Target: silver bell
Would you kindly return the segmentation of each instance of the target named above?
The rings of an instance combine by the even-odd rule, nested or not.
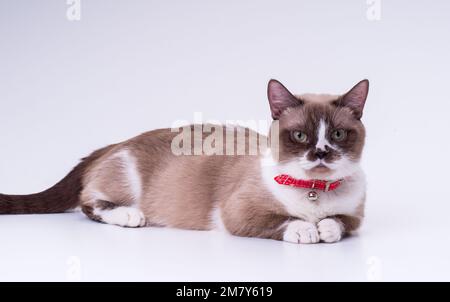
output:
[[[311,191],[309,192],[308,193],[308,197],[307,195],[308,200],[312,201],[316,201],[317,200],[319,196],[317,192],[315,191]]]

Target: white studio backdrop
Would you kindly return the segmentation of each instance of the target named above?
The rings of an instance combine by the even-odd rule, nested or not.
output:
[[[448,197],[449,111],[450,41],[447,37],[450,26],[450,2],[417,0],[281,1],[256,0],[208,1],[204,0],[114,1],[109,0],[51,1],[0,0],[0,193],[31,193],[47,188],[64,176],[79,159],[99,147],[126,139],[148,130],[171,126],[175,120],[192,120],[195,112],[201,112],[204,119],[225,120],[262,120],[270,118],[266,94],[267,80],[275,77],[295,93],[312,92],[342,93],[365,77],[372,83],[363,119],[368,133],[363,162],[369,181],[367,220],[360,238],[377,238],[366,246],[368,254],[383,260],[386,278],[448,279],[450,245],[448,236],[450,201]],[[7,232],[11,219],[0,217],[0,234]],[[234,275],[218,271],[217,278]],[[80,11],[72,11],[78,2]]]

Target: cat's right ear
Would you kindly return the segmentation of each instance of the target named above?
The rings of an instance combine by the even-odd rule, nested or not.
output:
[[[366,78],[357,84],[338,101],[338,106],[345,106],[351,109],[354,115],[357,119],[361,119],[363,112],[364,106],[368,95],[369,87],[369,82]]]
[[[280,117],[281,113],[286,109],[301,104],[301,101],[296,98],[286,87],[277,80],[271,79],[268,84],[268,91],[267,89],[268,98],[273,119],[276,120]]]

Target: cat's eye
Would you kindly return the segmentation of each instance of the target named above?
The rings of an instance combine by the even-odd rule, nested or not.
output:
[[[339,142],[345,140],[347,136],[347,131],[343,129],[335,129],[331,134],[331,138],[335,141]]]
[[[292,137],[292,138],[295,142],[304,143],[306,142],[308,137],[307,136],[304,132],[298,131],[294,131],[291,133]]]

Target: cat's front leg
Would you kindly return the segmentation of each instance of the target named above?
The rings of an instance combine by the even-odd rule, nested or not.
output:
[[[349,233],[359,227],[361,220],[359,217],[339,215],[334,217],[328,217],[320,221],[316,225],[312,223],[301,220],[295,220],[287,222],[283,235],[283,240],[285,241],[305,244],[316,243],[320,241],[328,243],[333,243],[341,240],[345,233]]]
[[[283,236],[283,240],[288,242],[306,244],[318,243],[320,239],[319,233],[318,229],[315,224],[301,220],[294,220],[286,222],[284,231]]]
[[[340,241],[344,233],[345,229],[343,224],[341,220],[337,218],[326,218],[318,222],[317,226],[320,238],[320,240],[327,243],[331,243],[335,242]]]
[[[259,204],[259,207],[252,208],[248,208],[251,203],[235,202],[235,200],[230,200],[221,211],[221,218],[227,231],[232,234],[238,236],[264,238],[284,241],[288,242],[305,244],[318,243],[320,239],[317,227],[315,224],[302,220],[289,217],[286,213],[282,213],[282,209],[277,213],[272,212],[272,209],[268,209]]]
[[[349,233],[355,230],[361,225],[362,217],[342,215],[338,215],[333,217],[328,217],[320,221],[317,226],[319,232],[320,240],[327,243],[331,243],[336,242],[341,240],[345,233]]]

